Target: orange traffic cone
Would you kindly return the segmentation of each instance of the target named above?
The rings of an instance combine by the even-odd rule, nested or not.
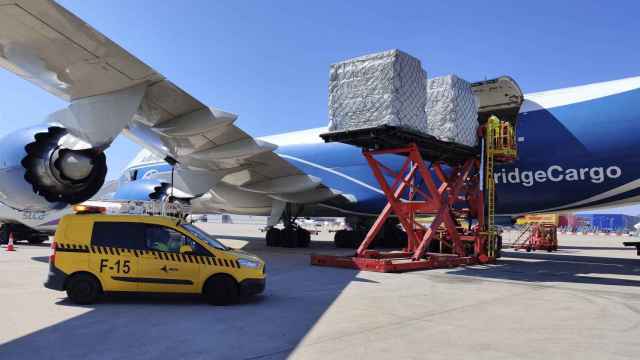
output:
[[[13,235],[11,232],[9,235],[9,239],[6,252],[7,251],[15,251],[14,246],[14,240]]]

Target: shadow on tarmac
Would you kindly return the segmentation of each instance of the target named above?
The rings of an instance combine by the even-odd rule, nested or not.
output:
[[[620,246],[616,247],[604,247],[582,246],[559,246],[559,249],[562,250],[566,249],[571,250],[603,250],[624,251],[636,251],[636,247],[624,247]]]
[[[38,244],[34,243],[33,244],[26,241],[16,241],[15,244],[16,245],[32,247],[51,247],[51,243],[50,242],[36,243]]]
[[[528,282],[562,282],[569,283],[626,286],[640,286],[640,280],[626,279],[619,276],[640,275],[640,262],[636,259],[584,256],[577,256],[557,253],[537,252],[528,253],[524,252],[507,251],[503,253],[503,257],[494,265],[487,268],[476,268],[472,267],[452,270],[447,273],[455,275]]]
[[[40,262],[47,263],[49,262],[49,256],[38,256],[36,257],[31,257],[31,260]]]
[[[114,358],[133,359],[143,358],[202,359],[283,359],[287,357],[352,280],[357,282],[357,271],[352,270],[310,266],[308,255],[299,249],[265,248],[263,238],[241,237],[250,243],[244,247],[267,261],[267,289],[263,295],[247,299],[233,306],[219,307],[208,305],[198,296],[157,295],[145,296],[122,295],[105,297],[100,302],[90,306],[78,306],[68,301],[64,293],[60,292],[60,312],[69,307],[86,308],[87,312],[6,343],[0,346],[0,359],[27,359],[72,358],[93,359]],[[38,256],[32,260],[40,261]]]

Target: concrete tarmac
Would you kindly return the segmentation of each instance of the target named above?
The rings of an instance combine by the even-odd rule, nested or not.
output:
[[[233,306],[217,307],[208,305],[196,297],[136,296],[108,297],[91,306],[78,306],[69,302],[64,293],[45,289],[42,284],[47,272],[48,247],[19,244],[13,254],[0,247],[0,359],[401,359],[637,359],[640,352],[640,259],[633,249],[622,247],[620,237],[561,236],[560,251],[554,253],[505,250],[504,256],[496,265],[424,271],[400,274],[386,274],[310,266],[308,255],[313,252],[345,252],[333,249],[327,232],[312,237],[311,249],[266,248],[256,225],[204,224],[204,228],[232,247],[243,248],[267,260],[268,282],[265,294]]]

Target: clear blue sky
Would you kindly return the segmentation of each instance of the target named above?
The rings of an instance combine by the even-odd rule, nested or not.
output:
[[[238,125],[251,134],[258,136],[325,125],[327,121],[327,85],[329,64],[346,58],[392,48],[399,48],[421,59],[430,77],[454,72],[471,81],[506,74],[516,78],[526,93],[640,75],[640,31],[637,24],[640,2],[628,1],[605,2],[599,1],[404,1],[277,1],[100,1],[61,0],[61,4],[206,104],[239,114]],[[5,71],[0,71],[0,135],[42,121],[45,115],[66,105],[62,101]],[[118,139],[108,152],[111,178],[116,177],[139,148],[125,139]],[[629,212],[640,213],[640,207]]]

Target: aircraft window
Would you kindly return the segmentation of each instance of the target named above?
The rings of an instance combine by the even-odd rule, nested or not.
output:
[[[93,226],[91,244],[95,246],[103,246],[142,250],[145,248],[144,241],[144,237],[145,225],[136,223],[124,222],[95,222]]]

